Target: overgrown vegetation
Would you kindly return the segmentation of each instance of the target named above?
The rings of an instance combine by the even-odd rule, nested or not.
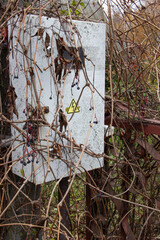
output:
[[[70,194],[63,198],[64,194],[59,193],[63,187],[60,180],[36,186],[24,179],[11,174],[11,167],[17,160],[11,157],[14,139],[4,141],[4,126],[11,126],[16,129],[16,123],[9,118],[10,112],[6,113],[8,104],[13,107],[9,109],[14,114],[15,94],[13,89],[11,102],[6,89],[2,91],[0,105],[1,134],[0,157],[0,239],[18,239],[39,239],[43,236],[45,240],[56,239],[96,240],[100,239],[115,240],[156,240],[160,239],[160,113],[160,43],[159,39],[160,23],[159,11],[160,7],[159,1],[135,1],[125,0],[109,1],[99,4],[99,8],[104,6],[104,19],[107,26],[106,43],[106,69],[105,104],[105,123],[114,128],[109,136],[104,136],[105,140],[104,150],[101,154],[104,158],[104,167],[100,169],[82,173],[70,175],[65,184]],[[3,32],[12,16],[18,14],[21,21],[29,14],[36,13],[40,16],[45,15],[58,18],[64,29],[64,22],[68,24],[67,19],[81,19],[89,21],[90,19],[84,16],[88,4],[94,5],[94,2],[73,1],[61,5],[50,1],[40,5],[38,1],[29,2],[22,9],[17,1],[11,1],[6,4],[1,4],[0,19],[1,41],[1,62],[0,87],[4,86],[8,67],[5,63],[3,52],[7,43],[6,36]],[[78,71],[80,62],[78,52],[70,52],[59,37],[59,54],[55,68],[51,65],[53,73],[53,78],[56,83],[65,76],[58,70],[65,63],[60,51],[63,47],[72,55],[74,68]],[[34,136],[35,124],[47,124],[43,118],[42,109],[38,109],[38,105],[37,109],[26,114],[32,114],[32,124],[30,130]],[[55,159],[62,158],[62,148],[69,149],[68,145],[55,143],[49,157]],[[72,138],[68,138],[51,125],[52,130],[56,132],[60,139],[66,140],[82,153],[82,146],[75,143]],[[34,88],[32,80],[32,73],[29,62],[25,59],[26,74],[27,86]],[[50,39],[46,37],[44,47],[47,57],[52,57],[47,46]],[[22,47],[24,58],[29,59],[27,49]],[[41,24],[37,33],[37,39],[42,37]],[[18,132],[26,134],[27,130],[25,127]],[[64,212],[68,218],[65,229]],[[62,122],[62,128],[66,128],[67,122]],[[77,33],[74,26],[73,35]],[[5,102],[3,96],[7,96]],[[87,151],[87,154],[95,154]],[[33,68],[37,69],[36,63]],[[33,147],[32,153],[36,152]],[[67,199],[71,200],[68,205]],[[65,120],[64,115],[61,116]]]

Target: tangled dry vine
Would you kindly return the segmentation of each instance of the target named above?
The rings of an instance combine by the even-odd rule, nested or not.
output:
[[[124,0],[96,2],[92,1],[37,1],[12,1],[0,3],[0,56],[1,60],[0,69],[0,122],[1,126],[0,155],[0,239],[88,239],[119,239],[142,240],[160,239],[160,189],[159,185],[160,175],[160,79],[160,45],[159,32],[160,28],[159,1]],[[94,29],[95,24],[101,23],[106,24],[106,34],[105,97],[99,90],[95,80],[96,76],[97,66],[85,53],[85,48],[81,40],[81,35],[78,23],[83,23],[82,32],[90,26]],[[70,123],[81,109],[82,98],[87,99],[86,105],[89,110],[88,126],[83,133],[86,137],[80,142],[82,132],[77,129],[83,119],[76,120],[77,139],[73,138]],[[99,108],[105,107],[105,123],[107,127],[104,136],[104,147],[102,142],[97,143],[98,135],[104,127],[102,119],[97,118],[97,95],[100,100]],[[84,155],[97,162],[98,169],[87,169],[86,165],[82,163]],[[95,126],[95,141],[101,152],[94,152],[88,143]],[[76,93],[78,97],[76,102],[73,97],[70,105],[66,105],[66,91],[72,96]],[[68,91],[67,78],[72,78]],[[88,73],[88,65],[92,70],[92,75]],[[50,106],[42,104],[51,101]],[[98,36],[93,30],[93,38]],[[55,170],[51,165],[56,164]],[[99,51],[101,46],[96,46]],[[46,117],[51,114],[51,118]],[[58,165],[60,160],[62,164]]]

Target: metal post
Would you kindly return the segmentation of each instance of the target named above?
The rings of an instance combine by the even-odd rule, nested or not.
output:
[[[86,217],[86,240],[91,240],[92,236],[92,234],[90,230],[90,225],[91,217],[90,219],[91,209],[91,189],[89,185],[87,183],[86,188],[86,208],[87,212]],[[86,181],[88,183],[90,183],[90,179],[88,175],[87,174]],[[90,175],[92,175],[92,172],[94,171],[89,171]]]
[[[69,230],[71,230],[70,215],[69,216],[70,199],[70,193],[68,193],[65,199],[62,204],[61,209],[60,207],[60,212],[62,219],[61,223]],[[68,181],[68,177],[65,178],[64,178],[60,181],[59,185],[59,189],[58,198],[59,202],[61,201],[67,190],[69,185]],[[65,240],[67,239],[64,234],[60,234],[60,240]],[[62,226],[61,225],[61,230],[66,232],[65,228]]]

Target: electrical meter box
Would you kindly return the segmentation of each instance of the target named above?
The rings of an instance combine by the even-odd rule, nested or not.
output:
[[[104,135],[104,104],[105,82],[105,55],[106,27],[104,23],[98,23],[83,21],[72,20],[72,22],[63,22],[58,19],[45,17],[41,17],[34,15],[29,15],[22,19],[15,17],[10,22],[9,31],[9,35],[13,35],[10,44],[9,66],[11,91],[14,92],[15,103],[14,108],[13,120],[16,127],[12,127],[13,144],[12,155],[12,172],[36,184],[39,184],[86,171],[98,168],[103,167]]]

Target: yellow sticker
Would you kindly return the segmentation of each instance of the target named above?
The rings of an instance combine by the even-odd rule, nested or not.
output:
[[[69,107],[66,108],[67,115],[68,114],[76,113],[80,112],[80,106],[77,106],[76,108],[76,103],[74,99],[72,99],[72,100]]]
[[[20,171],[22,176],[24,177],[24,170],[22,168]]]

